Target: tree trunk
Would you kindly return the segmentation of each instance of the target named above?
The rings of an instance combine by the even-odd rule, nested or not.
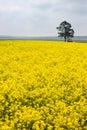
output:
[[[66,36],[64,38],[66,43],[67,39]]]

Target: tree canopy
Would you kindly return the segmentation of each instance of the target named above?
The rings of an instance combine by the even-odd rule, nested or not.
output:
[[[64,40],[67,41],[71,38],[74,37],[74,30],[72,28],[71,24],[66,21],[64,21],[60,23],[59,27],[56,27],[57,30],[58,28],[58,33],[59,35],[57,36],[64,37]]]

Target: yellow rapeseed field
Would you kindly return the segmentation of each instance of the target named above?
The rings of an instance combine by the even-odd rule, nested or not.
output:
[[[4,40],[0,42],[0,130],[87,130],[87,43],[67,43],[55,41],[51,41],[19,40]]]

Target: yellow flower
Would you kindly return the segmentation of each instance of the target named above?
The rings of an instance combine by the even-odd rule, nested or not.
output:
[[[28,130],[26,129],[41,130],[47,129],[49,130],[53,129],[58,130],[73,129],[78,130],[87,129],[86,124],[87,116],[86,118],[87,108],[87,44],[81,43],[69,43],[65,44],[64,42],[58,41],[49,41],[27,40],[5,40],[0,42],[0,130],[21,130],[19,129]]]

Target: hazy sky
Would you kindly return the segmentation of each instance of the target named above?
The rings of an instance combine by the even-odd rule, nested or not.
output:
[[[23,36],[57,36],[57,33],[56,26],[59,26],[60,23],[65,20],[68,22],[70,22],[72,26],[75,31],[75,35],[87,35],[87,0],[0,0],[0,35],[4,35]]]

